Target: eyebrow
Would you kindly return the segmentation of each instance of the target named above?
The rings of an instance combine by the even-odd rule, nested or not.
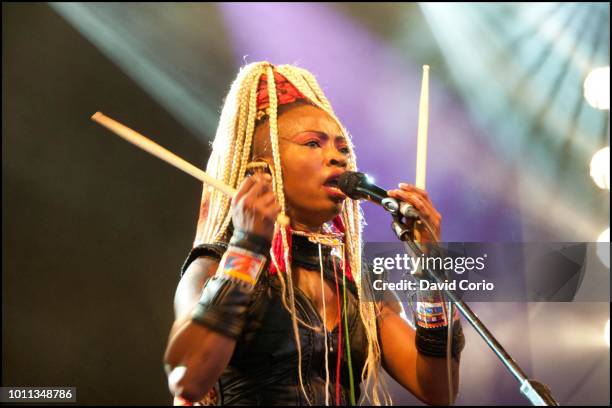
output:
[[[304,133],[314,133],[320,136],[320,137],[329,138],[329,135],[326,133],[321,131],[311,130],[303,130],[293,135],[291,138],[292,139],[295,137]],[[335,142],[341,141],[340,142],[348,143],[348,141],[346,137],[342,135],[337,135],[333,137]]]

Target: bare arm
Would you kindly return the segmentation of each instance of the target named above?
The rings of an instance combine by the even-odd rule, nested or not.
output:
[[[164,358],[170,391],[175,395],[191,401],[197,401],[201,400],[218,379],[227,365],[234,351],[236,341],[231,338],[210,330],[203,326],[191,321],[191,314],[199,300],[205,281],[217,271],[218,261],[208,258],[200,257],[191,264],[180,281],[176,291],[174,305],[176,318],[171,330]]]
[[[432,405],[449,405],[449,400],[447,366],[447,359],[425,356],[418,352],[415,345],[415,331],[400,315],[401,307],[398,303],[384,305],[378,320],[381,342],[383,365],[391,377],[425,403]],[[453,402],[457,396],[459,379],[459,360],[452,358],[451,363],[453,390]]]
[[[451,358],[451,374],[453,387],[452,394],[452,401],[449,400],[447,359],[443,357],[431,357],[420,354],[415,345],[416,332],[400,315],[402,306],[396,302],[386,302],[382,307],[379,319],[379,326],[384,367],[391,376],[423,402],[434,405],[448,405],[454,401],[458,392],[459,374],[459,358]],[[422,218],[428,222],[432,230],[419,231],[421,242],[435,242],[441,234],[440,229],[442,217],[433,205],[427,192],[412,185],[400,182],[399,189],[388,190],[389,196],[399,199],[412,205],[418,210]]]
[[[214,331],[192,320],[192,314],[195,309],[205,314],[211,311],[210,305],[221,301],[221,309],[240,315],[240,307],[236,308],[236,295],[239,303],[246,303],[248,299],[247,289],[223,279],[208,282],[232,285],[229,289],[225,290],[228,286],[205,286],[205,282],[217,272],[219,264],[216,260],[200,257],[189,266],[179,284],[175,296],[175,321],[171,330],[164,359],[170,391],[176,396],[192,401],[200,401],[220,377],[233,355],[242,317],[234,315],[234,319],[216,313],[208,314],[208,318],[219,319],[219,323],[228,323],[232,330],[226,329]],[[274,231],[274,221],[281,210],[274,196],[270,174],[258,174],[244,179],[232,202],[232,221],[235,228],[243,232],[256,235],[270,241]],[[202,306],[198,305],[203,292],[207,292],[207,299]],[[228,304],[223,305],[223,300],[227,300],[227,295],[234,296]],[[199,313],[199,319],[204,317]],[[225,335],[219,332],[230,333]]]

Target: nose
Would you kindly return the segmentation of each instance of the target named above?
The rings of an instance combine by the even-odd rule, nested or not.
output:
[[[331,166],[335,166],[345,168],[347,165],[347,158],[345,154],[344,154],[334,147],[330,149],[329,158],[329,163]]]

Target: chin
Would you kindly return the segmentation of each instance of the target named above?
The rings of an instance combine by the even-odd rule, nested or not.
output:
[[[325,219],[326,217],[326,222],[330,221],[341,213],[343,206],[343,201],[337,202],[332,201],[332,204],[327,208],[325,212],[326,214]]]
[[[321,225],[332,220],[342,212],[344,200],[333,200],[326,196],[324,197],[318,197],[312,200],[301,200],[301,202],[292,202],[288,200],[289,207],[294,209],[289,216],[297,216],[297,218],[309,223]]]

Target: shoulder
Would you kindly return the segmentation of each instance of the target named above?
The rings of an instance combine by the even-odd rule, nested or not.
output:
[[[218,267],[220,261],[227,248],[227,243],[221,242],[215,242],[198,245],[191,249],[180,269],[180,279],[178,289],[178,293],[186,292],[190,296],[192,291],[200,291],[207,280],[214,275]]]
[[[186,274],[188,270],[197,269],[204,267],[218,264],[220,260],[227,248],[228,244],[224,242],[216,242],[212,243],[201,244],[192,248],[180,269],[180,276],[181,278]]]
[[[210,277],[216,273],[221,258],[226,249],[226,245],[221,243],[199,245],[191,249],[180,270],[180,279],[178,283],[174,298],[175,312],[176,316],[182,316],[190,312],[201,296],[202,289]]]

